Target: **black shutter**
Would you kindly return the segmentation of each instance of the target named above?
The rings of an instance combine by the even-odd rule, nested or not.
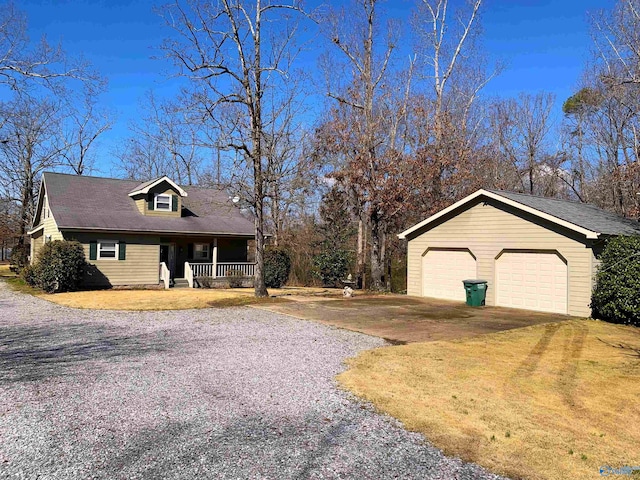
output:
[[[214,243],[210,243],[209,246],[209,255],[211,260],[213,261],[214,259],[213,260]]]
[[[90,246],[89,253],[89,259],[92,260],[96,260],[97,258],[97,241],[90,241],[89,246]]]
[[[122,241],[120,241],[118,245],[119,246],[118,255],[118,260],[125,260],[126,258],[126,242]]]
[[[172,200],[172,212],[177,212],[178,210],[178,198],[175,194],[171,196]]]
[[[149,194],[148,196],[147,203],[147,208],[149,211],[153,211],[154,209],[154,198],[153,194]]]
[[[189,260],[191,260],[195,257],[193,257],[194,253],[194,245],[193,243],[189,243],[188,246],[188,251],[187,256]]]

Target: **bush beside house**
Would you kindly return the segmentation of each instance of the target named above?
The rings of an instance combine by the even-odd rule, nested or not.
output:
[[[23,269],[28,266],[29,262],[28,255],[29,257],[30,248],[28,245],[20,244],[13,247],[9,260],[10,262],[10,269],[19,275]]]
[[[291,259],[289,255],[285,250],[277,248],[272,248],[265,251],[264,258],[264,264],[265,284],[267,288],[279,288],[287,282],[291,268]]]
[[[86,266],[86,261],[82,245],[75,241],[61,241],[57,240],[44,244],[33,266],[26,266],[22,271],[22,277],[29,285],[37,287],[49,293],[73,291],[79,288]]]
[[[323,286],[335,287],[339,285],[339,281],[345,278],[351,261],[351,254],[345,250],[337,249],[335,250],[329,250],[314,257],[313,261],[314,267],[314,275],[322,280]]]
[[[640,326],[640,237],[620,236],[609,240],[606,245],[601,255],[601,262],[596,275],[596,284],[593,291],[591,307],[593,311],[593,317],[614,323],[619,323]]]

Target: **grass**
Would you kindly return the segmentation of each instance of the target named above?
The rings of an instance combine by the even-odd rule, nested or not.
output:
[[[28,285],[25,281],[9,269],[9,264],[0,264],[0,279],[3,279],[9,286],[13,290],[22,293],[36,295],[44,293],[41,290],[34,288]]]
[[[269,289],[269,294],[278,297],[258,298],[254,297],[252,289],[189,289],[151,290],[108,290],[86,291],[51,294],[39,294],[40,298],[65,306],[76,308],[143,311],[150,310],[167,310],[196,309],[212,307],[225,307],[284,302],[286,297],[290,295],[308,295],[318,293],[323,289],[295,287],[285,287],[281,289]]]
[[[379,409],[401,420],[407,428],[420,432],[445,452],[482,465],[495,472],[515,478],[537,479],[600,478],[599,467],[606,465],[614,467],[640,465],[640,353],[640,329],[590,320],[569,320],[553,324],[539,325],[457,341],[417,343],[367,351],[348,361],[349,369],[338,377],[341,385],[370,401]]]
[[[10,270],[9,265],[10,264],[2,263],[4,264],[0,264],[0,278],[7,278],[16,277],[15,273]]]

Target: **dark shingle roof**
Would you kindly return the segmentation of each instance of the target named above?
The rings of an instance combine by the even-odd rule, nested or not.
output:
[[[591,205],[572,201],[556,199],[499,190],[487,190],[493,193],[518,203],[522,204],[583,228],[605,235],[640,235],[640,222],[620,217],[612,213]]]
[[[140,185],[137,181],[52,173],[47,172],[43,175],[48,197],[49,205],[59,229],[97,229],[142,232],[245,235],[252,236],[254,232],[253,222],[244,216],[240,211],[228,198],[227,194],[221,190],[192,187],[183,187],[189,195],[183,199],[183,217],[174,217],[146,216],[138,211],[134,201],[128,194]]]

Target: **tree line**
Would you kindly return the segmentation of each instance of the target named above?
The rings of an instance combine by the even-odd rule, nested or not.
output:
[[[309,10],[299,1],[188,0],[169,3],[156,10],[168,33],[157,50],[183,84],[173,99],[158,99],[151,91],[141,105],[139,120],[130,125],[131,136],[114,150],[114,175],[144,180],[165,174],[186,185],[213,185],[225,189],[254,215],[256,229],[257,295],[265,295],[262,265],[267,243],[290,250],[294,282],[313,283],[312,273],[333,264],[353,272],[360,283],[372,289],[404,289],[394,273],[402,271],[403,246],[394,234],[479,188],[504,189],[589,202],[630,218],[640,215],[638,175],[640,100],[640,0],[618,0],[613,9],[590,14],[593,52],[571,98],[557,99],[549,92],[523,92],[515,98],[491,98],[483,90],[504,68],[489,63],[482,46],[483,1],[416,0],[408,23],[392,19],[378,0],[352,0]],[[0,105],[3,200],[2,226],[22,239],[32,215],[37,178],[44,169],[67,168],[80,175],[91,171],[95,140],[114,122],[97,100],[106,83],[85,64],[70,65],[60,48],[29,45],[18,22],[2,22],[0,80],[13,91],[11,100]],[[561,102],[563,117],[559,125],[552,115]],[[21,15],[10,4],[0,14]]]

